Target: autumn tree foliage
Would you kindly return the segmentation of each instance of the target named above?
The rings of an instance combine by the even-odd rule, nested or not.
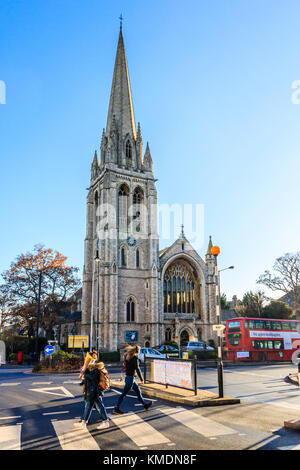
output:
[[[39,290],[39,274],[42,274],[41,292],[40,301],[40,325],[44,327],[46,331],[52,329],[52,326],[56,319],[56,314],[59,307],[63,303],[79,288],[80,282],[76,275],[79,269],[66,264],[67,257],[57,251],[47,248],[43,245],[36,245],[32,253],[20,254],[11,265],[10,269],[4,272],[2,276],[4,283],[1,287],[6,294],[7,300],[9,300],[9,309],[5,315],[6,319],[16,326],[25,326],[31,329],[35,327]]]

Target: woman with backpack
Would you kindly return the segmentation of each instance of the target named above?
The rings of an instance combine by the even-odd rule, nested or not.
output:
[[[96,428],[99,429],[109,428],[109,419],[105,408],[102,401],[103,393],[109,386],[108,373],[103,362],[99,363],[89,364],[84,374],[84,392],[85,406],[82,420],[74,425],[78,427],[85,427],[88,423],[92,409],[94,406],[102,418],[102,423]]]
[[[152,404],[152,402],[146,403],[142,395],[140,388],[135,379],[135,374],[137,374],[143,384],[143,377],[139,365],[139,361],[138,357],[140,350],[140,346],[129,346],[126,348],[127,352],[124,364],[125,374],[125,386],[121,395],[118,400],[117,405],[114,409],[114,414],[125,414],[120,410],[120,406],[123,400],[130,390],[133,389],[136,394],[138,399],[143,406],[146,411]]]

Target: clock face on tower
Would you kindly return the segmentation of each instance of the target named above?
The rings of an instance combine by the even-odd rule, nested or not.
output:
[[[136,244],[136,239],[132,236],[128,236],[127,240],[127,244],[130,246],[135,246]]]

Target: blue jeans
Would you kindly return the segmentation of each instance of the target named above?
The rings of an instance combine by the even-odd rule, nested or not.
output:
[[[125,386],[122,393],[119,398],[117,404],[118,408],[121,404],[124,398],[132,388],[136,394],[140,404],[141,402],[144,406],[146,403],[143,398],[139,386],[136,382],[134,376],[126,376],[125,379]]]
[[[87,423],[89,421],[90,415],[93,407],[94,405],[96,409],[102,418],[104,420],[108,420],[108,418],[105,407],[104,407],[101,396],[97,397],[97,398],[90,400],[89,399],[85,400],[85,406],[82,420]]]

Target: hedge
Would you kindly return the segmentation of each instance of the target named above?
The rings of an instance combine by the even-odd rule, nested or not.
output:
[[[108,362],[119,362],[120,360],[120,352],[118,351],[114,351],[116,352],[100,352],[99,357],[99,361]]]
[[[48,357],[36,364],[33,368],[33,372],[37,372],[42,370],[57,371],[62,371],[67,370],[71,371],[73,370],[75,371],[80,369],[83,364],[83,360],[81,356],[69,353],[63,351],[59,351],[51,355],[51,359]]]
[[[211,351],[213,350],[204,350],[202,351],[189,351],[188,354],[189,359],[193,359],[196,356],[198,360],[213,360],[218,358],[217,350]]]

